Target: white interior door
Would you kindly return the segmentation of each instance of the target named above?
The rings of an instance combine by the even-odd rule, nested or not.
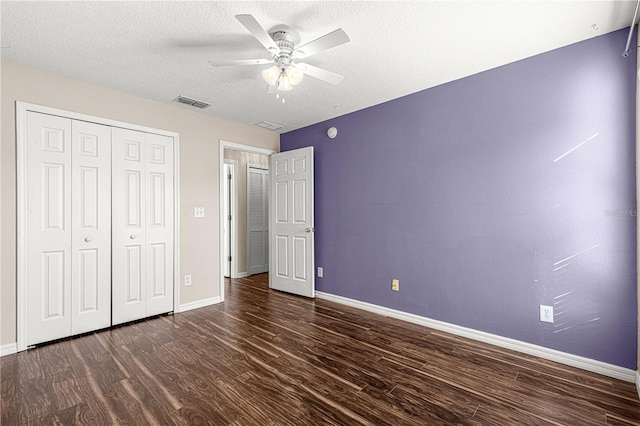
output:
[[[55,116],[31,112],[27,112],[27,168],[26,183],[27,199],[26,239],[27,245],[26,296],[28,301],[26,316],[26,338],[28,346],[47,341],[69,336],[71,331],[71,192],[71,120]]]
[[[111,127],[102,125],[74,120],[72,124],[72,192],[70,196],[72,204],[72,241],[71,260],[72,264],[71,331],[73,335],[111,326]]]
[[[147,206],[146,247],[147,259],[146,282],[146,316],[155,315],[172,311],[173,307],[174,285],[173,277],[174,253],[174,203],[174,176],[173,139],[167,136],[145,133],[146,170],[145,177],[147,190],[144,202]]]
[[[247,166],[247,269],[249,275],[264,273],[269,271],[268,213],[268,192],[269,170],[252,166]]]
[[[113,167],[112,176],[113,195],[112,200],[113,206],[112,213],[113,279],[112,288],[113,306],[112,321],[113,325],[145,317],[146,308],[146,270],[147,266],[145,232],[147,219],[145,197],[147,191],[145,175],[144,151],[144,133],[114,127],[112,131],[113,143],[111,150]]]
[[[112,223],[112,241],[113,247],[112,324],[118,324],[173,310],[173,198],[173,155],[172,138],[165,136],[118,128],[113,128],[112,133],[113,140],[112,153],[113,170],[112,175],[113,196]]]
[[[145,200],[147,191],[145,175],[146,169],[144,155],[144,133],[114,127],[112,131],[112,185],[113,189],[112,202],[112,260],[113,264],[112,277],[112,321],[113,325],[145,317],[146,311],[146,232],[146,205]]]
[[[315,297],[314,250],[314,191],[313,146],[271,155],[270,159],[271,183],[271,213],[269,218],[271,238],[269,288],[309,297]]]
[[[106,327],[111,324],[111,132],[110,127],[41,113],[27,112],[27,156],[28,160],[27,195],[27,244],[28,248],[27,271],[27,346]]]

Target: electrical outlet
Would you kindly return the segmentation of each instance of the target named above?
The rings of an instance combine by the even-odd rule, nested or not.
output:
[[[321,278],[322,276],[323,278],[323,268],[321,267],[317,267],[317,277]]]
[[[554,321],[553,306],[541,305],[540,306],[540,321],[545,322],[553,323]]]
[[[197,218],[204,218],[205,216],[205,208],[203,207],[194,207],[194,217]]]
[[[391,289],[394,291],[399,291],[399,280],[397,279],[393,279],[392,281],[392,285]]]
[[[191,286],[192,284],[192,279],[191,274],[186,274],[184,277],[184,286]]]

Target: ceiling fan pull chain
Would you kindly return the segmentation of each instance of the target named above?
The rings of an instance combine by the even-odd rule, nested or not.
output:
[[[280,75],[276,81],[275,86],[276,84],[276,99],[280,99],[280,97],[283,104],[285,103],[284,95],[280,96],[280,88],[281,76],[284,74],[280,74]]]

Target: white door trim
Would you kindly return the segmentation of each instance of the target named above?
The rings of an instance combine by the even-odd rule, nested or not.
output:
[[[230,227],[230,236],[231,240],[230,251],[230,255],[232,258],[230,272],[230,278],[238,278],[237,249],[237,189],[238,191],[237,184],[238,176],[237,178],[238,164],[236,160],[227,159],[223,159],[223,163],[229,164],[231,167],[232,173],[231,171],[232,176],[230,196],[230,213],[232,217]],[[224,180],[224,173],[223,175],[222,174]],[[222,196],[224,196],[223,192]]]
[[[260,154],[269,156],[277,151],[251,146],[219,139],[219,160],[218,164],[219,172],[219,240],[219,256],[218,260],[219,264],[219,292],[220,302],[224,302],[224,269],[222,264],[224,253],[224,238],[222,238],[224,222],[224,206],[223,202],[224,190],[224,150],[226,148],[238,150],[247,152]]]
[[[28,241],[26,241],[26,223],[27,215],[26,178],[27,158],[26,154],[27,128],[27,112],[30,111],[100,124],[167,136],[173,138],[174,164],[174,294],[174,312],[180,305],[179,291],[180,273],[180,182],[179,133],[79,113],[24,102],[16,101],[16,124],[17,218],[17,307],[16,318],[17,335],[16,337],[17,351],[24,351],[27,347],[27,332],[26,328],[27,316],[26,310],[27,304],[27,284],[25,280],[27,264],[26,259]]]

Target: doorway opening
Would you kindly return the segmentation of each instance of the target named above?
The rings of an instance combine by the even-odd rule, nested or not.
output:
[[[220,268],[219,281],[219,287],[220,301],[224,301],[225,278],[244,278],[250,274],[249,263],[249,247],[254,242],[253,258],[256,259],[256,253],[265,257],[268,266],[268,252],[255,250],[258,240],[256,231],[251,234],[253,238],[249,238],[249,232],[248,203],[251,202],[247,195],[250,191],[249,178],[256,175],[248,173],[250,165],[254,171],[256,167],[268,170],[269,166],[269,156],[276,151],[220,140],[219,149],[220,191],[220,216],[219,233],[220,237],[219,264]],[[262,241],[267,241],[265,250],[268,250],[268,219],[262,229]],[[262,196],[267,198],[261,204],[268,214],[268,185],[264,183],[265,191]],[[256,203],[253,203],[253,212],[256,212]]]

